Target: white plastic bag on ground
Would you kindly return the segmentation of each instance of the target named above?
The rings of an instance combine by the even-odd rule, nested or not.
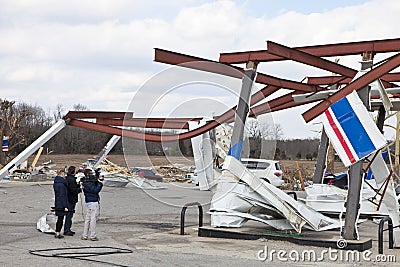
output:
[[[37,230],[38,230],[44,233],[55,233],[55,230],[50,227],[50,225],[55,225],[56,219],[56,217],[54,213],[48,213],[44,215],[37,221]]]

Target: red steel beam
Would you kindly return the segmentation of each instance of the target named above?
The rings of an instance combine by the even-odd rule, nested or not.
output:
[[[255,81],[259,83],[266,84],[278,87],[285,89],[291,89],[296,91],[307,92],[315,92],[323,90],[327,90],[324,88],[319,86],[313,85],[309,85],[305,83],[302,83],[284,79],[274,77],[269,75],[258,73],[256,77]]]
[[[249,106],[251,107],[252,106],[269,96],[279,90],[281,88],[274,86],[267,86],[265,87],[254,94],[252,96],[250,100]]]
[[[367,51],[376,53],[389,52],[395,52],[400,51],[400,37],[395,39],[391,39],[367,41],[343,43],[311,46],[295,47],[295,49],[320,57],[324,57],[339,56],[360,54]],[[267,50],[259,50],[255,51],[248,51],[228,53],[221,53],[220,55],[219,62],[232,64],[239,63],[245,63],[249,61],[256,61],[261,62],[285,60],[285,58],[270,54]]]
[[[334,73],[353,78],[358,72],[358,71],[331,61],[297,50],[269,41],[267,41],[268,52],[275,55],[302,63],[332,72]],[[397,85],[390,84],[386,81],[382,79],[385,87],[393,87]]]
[[[120,128],[112,127],[106,125],[102,125],[90,122],[78,120],[79,119],[70,119],[68,123],[68,125],[86,129],[96,131],[110,134],[115,135],[122,136],[122,131],[124,131]],[[140,138],[139,134],[136,139],[140,139]]]
[[[325,111],[332,104],[336,102],[349,94],[355,90],[359,90],[380,77],[394,69],[400,65],[400,54],[396,55],[384,63],[355,80],[345,87],[332,95],[307,111],[302,114],[303,118],[307,123]]]
[[[244,70],[241,68],[224,64],[211,60],[179,53],[157,48],[155,48],[155,56],[154,61],[174,65],[183,65],[180,67],[185,67],[200,70],[232,77],[241,79],[243,78]]]
[[[155,61],[158,62],[175,65],[182,64],[181,67],[185,67],[209,72],[219,74],[225,75],[230,77],[242,79],[243,77],[244,69],[239,67],[222,64],[218,62],[174,52],[169,51],[161,49],[155,48]],[[312,86],[307,84],[279,78],[261,73],[257,73],[256,77],[255,82],[268,85],[305,92],[313,92],[323,90],[326,88]]]
[[[312,66],[322,69],[348,77],[354,77],[357,73],[357,71],[339,64],[316,56],[294,49],[285,46],[271,41],[267,41],[267,49],[268,53],[272,54],[288,59],[292,60]]]
[[[256,116],[261,114],[266,113],[266,111],[272,109],[270,108],[278,107],[290,101],[293,101],[292,93],[287,93],[289,94],[284,95],[267,102],[256,106],[251,108],[251,110],[249,116]]]
[[[89,122],[72,119],[69,121],[69,125],[73,126],[87,129],[111,134],[116,135],[122,135],[125,137],[148,141],[161,142],[166,141],[164,142],[183,140],[191,138],[204,133],[214,128],[222,123],[226,122],[232,119],[235,115],[235,108],[231,108],[223,114],[205,125],[194,130],[179,134],[171,135],[162,135],[149,134],[135,131],[127,130],[123,130],[119,128],[107,126],[108,125],[101,125]],[[252,95],[251,99],[250,104],[253,105],[257,103],[266,97],[274,92],[280,88],[271,86],[267,86],[262,89],[256,93]]]
[[[289,102],[284,104],[279,107],[272,108],[271,111],[272,112],[278,111],[290,108],[299,106],[315,102],[317,101],[309,101],[301,103],[296,102],[292,101]]]
[[[320,100],[312,100],[305,102],[294,102],[293,98],[292,96],[297,93],[296,92],[292,92],[262,104],[256,106],[251,109],[249,116],[258,116],[263,114],[277,111],[282,110],[289,108],[303,105],[315,102]]]
[[[395,82],[400,82],[400,72],[396,72],[392,73],[388,73],[383,76],[383,77],[386,81]]]
[[[94,119],[101,118],[120,119],[129,118],[133,117],[133,112],[123,112],[103,111],[69,111],[64,117],[64,119]]]
[[[316,85],[320,85],[341,84],[346,84],[351,82],[351,78],[349,78],[341,76],[322,76],[318,77],[307,77],[307,83],[310,84]],[[400,80],[400,72],[395,72],[397,73],[388,73],[382,76],[382,79],[388,82],[399,82]]]
[[[188,129],[188,121],[198,121],[202,119],[196,118],[133,118],[131,119],[124,119],[126,120],[118,119],[97,119],[96,122],[98,124],[113,126],[139,127],[144,128],[153,128],[176,129]]]
[[[307,82],[308,84],[319,85],[323,85],[342,84],[347,84],[351,82],[352,78],[341,76],[322,76],[320,77],[307,77]]]

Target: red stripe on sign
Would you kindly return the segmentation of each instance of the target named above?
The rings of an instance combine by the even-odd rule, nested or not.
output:
[[[356,161],[350,149],[343,136],[338,128],[338,127],[333,119],[329,109],[325,111],[325,114],[327,118],[329,123],[338,139],[342,146],[345,152],[351,163],[357,162]]]

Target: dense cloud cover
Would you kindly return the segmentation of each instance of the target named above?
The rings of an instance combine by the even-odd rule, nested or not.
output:
[[[220,52],[265,49],[265,41],[270,40],[290,46],[296,46],[392,38],[399,38],[398,15],[400,11],[400,2],[391,0],[351,1],[321,1],[301,6],[297,4],[289,5],[289,1],[283,1],[279,7],[275,2],[281,1],[174,1],[86,0],[66,1],[36,0],[12,1],[0,0],[0,84],[1,98],[27,102],[41,106],[46,110],[52,110],[61,102],[66,110],[71,109],[73,104],[80,103],[93,110],[126,110],[135,93],[149,79],[169,66],[153,62],[154,52],[153,48],[157,47],[210,59],[217,60]],[[304,111],[305,107],[277,113],[273,118],[281,125],[286,136],[303,138],[317,135],[310,130],[321,128],[317,126],[306,127],[299,114]],[[325,75],[329,74],[301,64],[282,62],[274,64],[261,64],[260,71],[284,78],[300,81],[307,75]],[[175,108],[182,95],[186,93],[195,99],[208,97],[212,89],[195,92],[179,92],[179,96],[170,96],[171,102],[163,101],[161,111]],[[225,106],[231,106],[237,100],[228,95],[213,96]],[[341,59],[340,63],[358,69],[358,57],[347,59]],[[194,115],[204,115],[204,105],[199,105]]]

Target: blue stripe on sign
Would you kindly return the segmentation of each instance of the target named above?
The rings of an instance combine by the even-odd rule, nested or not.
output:
[[[331,106],[332,111],[335,115],[344,132],[349,140],[359,158],[363,158],[376,150],[376,148],[372,142],[372,141],[359,119],[352,108],[347,98],[343,98]]]
[[[243,143],[243,141],[241,141],[231,147],[229,151],[228,150],[228,155],[231,156],[232,156],[239,160],[241,159],[241,155]]]

